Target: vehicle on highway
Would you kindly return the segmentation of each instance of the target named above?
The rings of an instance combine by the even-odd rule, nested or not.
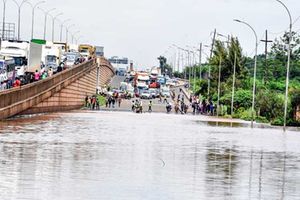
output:
[[[174,80],[170,79],[168,81],[167,79],[166,85],[169,86],[176,86],[176,82],[175,84]]]
[[[161,75],[157,77],[157,82],[161,84],[159,85],[165,85],[166,83],[166,78],[163,76]]]
[[[91,57],[93,57],[95,53],[95,47],[91,45],[87,44],[81,44],[80,46],[79,44],[78,50],[81,55],[82,56],[87,60]]]
[[[140,72],[138,73],[136,73],[134,80],[134,86],[138,88],[139,89],[143,89],[141,90],[148,89],[149,87],[148,85],[150,81],[150,78],[148,74],[149,73]]]
[[[134,98],[135,97],[134,88],[127,88],[126,93],[127,91],[127,98]]]
[[[150,88],[149,91],[153,99],[160,97],[159,96],[159,91],[158,90],[154,88]]]
[[[43,45],[42,52],[42,61],[44,64],[47,71],[50,68],[52,68],[55,73],[57,70],[57,68],[61,61],[60,58],[61,58],[61,54],[62,50],[56,45],[50,42],[46,42],[46,43],[47,44]]]
[[[0,54],[3,56],[10,57],[14,59],[15,60],[16,70],[17,72],[16,76],[20,77],[25,75],[25,73],[27,69],[27,63],[29,47],[29,42],[21,41],[16,41],[10,40],[8,41],[2,41]]]
[[[0,82],[7,81],[14,81],[14,80],[16,73],[15,67],[15,63],[13,58],[3,57],[1,57],[0,60]]]
[[[77,60],[80,58],[80,54],[76,52],[68,52],[67,54],[66,52],[65,58],[65,62],[64,60],[65,64],[64,62],[66,68],[72,67],[72,66],[76,64]]]
[[[164,97],[170,98],[171,94],[170,96],[170,89],[167,87],[163,87],[162,89],[161,87],[160,95]]]
[[[141,91],[140,92],[140,98],[143,99],[152,99],[152,96],[149,90],[143,90]]]
[[[160,83],[158,82],[153,82],[149,84],[149,88],[160,88]]]
[[[167,113],[170,113],[172,111],[172,107],[171,103],[167,103],[166,108]]]

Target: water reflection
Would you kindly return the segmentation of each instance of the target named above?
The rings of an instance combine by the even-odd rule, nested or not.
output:
[[[300,151],[299,147],[300,139],[298,132],[288,132],[284,135],[279,129],[251,129],[240,127],[233,128],[223,127],[215,127],[205,124],[195,123],[195,117],[187,117],[158,114],[137,115],[129,113],[86,113],[82,112],[40,116],[31,118],[12,120],[0,122],[0,199],[139,199],[239,199],[297,199],[300,195]]]

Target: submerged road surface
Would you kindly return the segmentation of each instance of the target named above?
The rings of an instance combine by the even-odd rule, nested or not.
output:
[[[296,132],[288,132],[284,135],[281,130],[273,129],[253,129],[240,127],[235,123],[235,128],[223,127],[217,127],[213,124],[197,121],[200,117],[190,116],[159,114],[142,114],[111,112],[78,112],[52,114],[0,122],[0,200],[26,199],[57,200],[75,200],[79,199],[90,200],[102,199],[125,200],[167,200],[232,199],[242,200],[257,199],[299,199],[300,193],[300,134]]]

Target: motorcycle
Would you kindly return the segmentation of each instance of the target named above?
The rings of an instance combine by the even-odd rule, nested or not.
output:
[[[169,103],[166,107],[167,113],[170,113],[172,111],[172,107]]]
[[[143,107],[139,105],[135,105],[135,112],[138,113],[142,113],[143,112],[142,108]]]

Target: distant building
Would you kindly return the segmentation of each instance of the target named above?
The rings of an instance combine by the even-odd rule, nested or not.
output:
[[[121,58],[117,56],[114,56],[108,59],[108,60],[115,69],[118,75],[125,75],[126,73],[130,68],[130,64],[129,59],[124,57],[122,58]]]

